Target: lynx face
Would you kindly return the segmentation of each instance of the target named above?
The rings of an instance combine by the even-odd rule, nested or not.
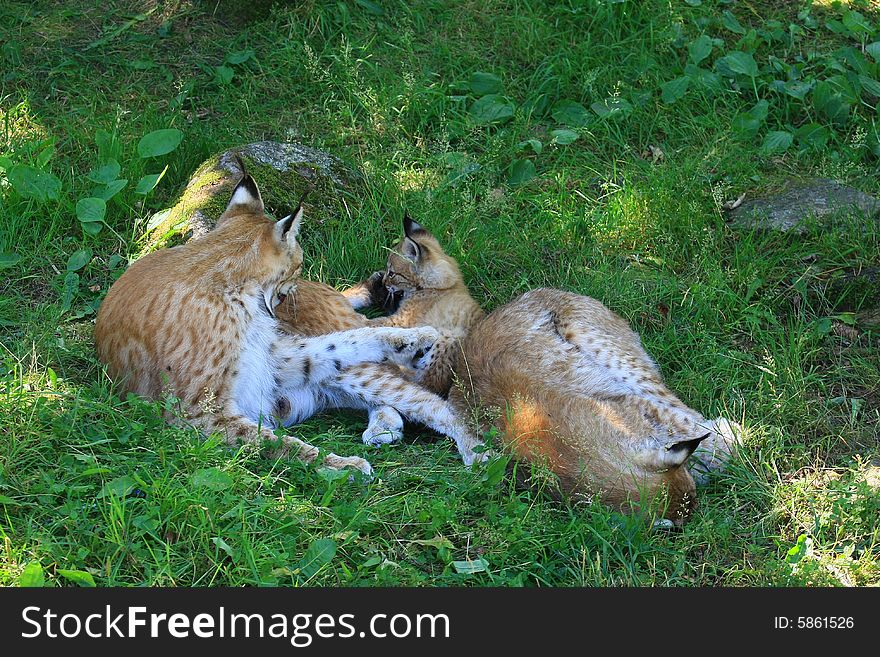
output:
[[[262,295],[267,310],[274,316],[275,308],[293,292],[302,269],[303,251],[297,240],[303,214],[302,202],[295,212],[274,223],[267,222],[262,199],[254,181],[248,176],[237,186],[227,209],[218,221],[215,232],[228,235],[231,243],[240,244],[240,236],[252,236],[256,238],[252,246],[262,257],[261,267]]]
[[[404,237],[392,250],[388,257],[386,269],[382,281],[389,294],[407,299],[414,292],[422,290],[444,290],[452,287],[462,278],[455,260],[445,254],[436,238],[429,232],[407,216],[404,220]]]

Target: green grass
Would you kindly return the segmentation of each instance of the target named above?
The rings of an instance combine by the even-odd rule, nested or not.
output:
[[[800,236],[736,232],[725,223],[720,205],[746,191],[772,188],[789,176],[827,176],[878,194],[877,99],[865,91],[836,125],[819,106],[772,90],[771,56],[820,80],[837,74],[840,48],[862,48],[879,37],[835,32],[824,25],[857,8],[876,27],[880,19],[874,3],[817,4],[790,2],[445,2],[434,0],[370,3],[303,2],[292,8],[237,2],[5,2],[0,9],[0,157],[0,264],[0,471],[0,584],[15,584],[29,561],[41,563],[49,583],[70,583],[58,570],[88,571],[99,585],[699,585],[880,584],[878,457],[880,366],[877,319],[880,233],[877,222],[814,228]],[[295,432],[337,453],[365,455],[380,475],[372,483],[342,481],[296,463],[268,461],[163,424],[157,405],[116,397],[93,352],[94,307],[139,245],[149,215],[170,205],[199,163],[216,151],[262,139],[292,139],[332,152],[365,171],[368,191],[356,216],[305,229],[306,275],[341,287],[380,267],[403,208],[436,233],[460,261],[471,290],[490,309],[537,285],[567,288],[598,298],[632,322],[679,396],[709,417],[725,414],[747,427],[747,443],[728,471],[700,492],[700,508],[681,534],[652,533],[638,521],[593,504],[554,502],[539,471],[534,490],[521,491],[497,471],[467,472],[449,443],[412,431],[401,446],[368,449],[358,440],[366,419],[354,414],[320,415]],[[704,68],[731,51],[752,51],[763,73],[712,88],[694,85],[674,104],[663,103],[659,86],[684,74],[689,44],[703,32],[718,40]],[[96,238],[82,234],[75,205],[96,186],[85,178],[99,163],[98,130],[113,137],[100,153],[115,155],[129,184],[107,204],[106,227]],[[495,74],[518,111],[505,125],[480,126],[467,112],[476,98],[467,85],[476,70]],[[18,194],[4,172],[13,164],[41,164],[63,183],[59,199],[42,203]],[[551,132],[561,126],[551,112],[523,110],[542,96],[576,101],[588,110],[575,143],[552,144]],[[763,29],[769,17],[807,27],[793,40],[768,43],[723,27],[722,12],[731,10],[745,29]],[[794,131],[811,121],[832,126],[823,145],[797,139],[785,153],[761,148],[768,130]],[[143,134],[172,126],[185,133],[179,149],[154,161],[138,159],[135,147]],[[754,136],[737,131],[735,119],[761,98],[770,100],[770,113]],[[537,175],[521,186],[507,185],[511,163],[531,159]],[[612,97],[627,99],[630,110],[602,119],[590,106]],[[167,174],[151,196],[134,194],[136,181],[169,165]],[[234,65],[231,83],[219,78],[226,56],[251,49],[255,57]],[[67,274],[69,256],[86,247],[93,257],[74,277]],[[453,561],[485,559],[486,573],[458,573]],[[543,142],[540,155],[518,145],[530,138]],[[657,163],[645,155],[653,145],[664,153]]]

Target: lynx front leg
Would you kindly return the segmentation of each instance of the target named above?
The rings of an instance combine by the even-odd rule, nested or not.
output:
[[[242,444],[258,444],[264,442],[277,443],[278,439],[269,427],[260,426],[244,417],[233,417],[227,418],[211,414],[203,414],[188,419],[189,423],[200,429],[206,434],[218,432],[223,435],[226,443],[232,447]],[[269,450],[264,454],[271,458],[293,457],[307,464],[313,463],[318,457],[320,452],[318,448],[298,438],[291,436],[282,436],[282,447]],[[329,452],[322,460],[322,464],[333,469],[354,468],[368,475],[374,471],[367,461],[359,457],[343,457]]]
[[[422,423],[454,440],[465,464],[486,460],[487,455],[474,452],[483,444],[455,413],[447,401],[416,384],[407,380],[388,368],[370,364],[363,364],[339,373],[332,385],[365,406],[389,405],[409,419]]]
[[[391,328],[364,328],[338,332],[316,337],[298,339],[291,336],[280,336],[274,347],[273,357],[279,364],[280,387],[293,389],[319,386],[347,368],[365,363],[378,363],[388,360],[406,366],[411,366],[413,362],[431,350],[438,337],[437,331],[429,326],[411,329]]]

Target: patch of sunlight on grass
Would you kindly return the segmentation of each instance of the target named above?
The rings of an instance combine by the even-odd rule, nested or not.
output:
[[[49,134],[45,127],[35,119],[28,101],[23,101],[13,104],[7,104],[5,99],[0,108],[0,128],[2,136],[0,147],[6,150],[15,150],[23,144],[32,144],[40,142],[48,138]]]
[[[402,192],[415,191],[421,191],[440,184],[442,177],[436,169],[419,169],[411,168],[409,169],[401,169],[394,172],[393,176],[398,187]]]

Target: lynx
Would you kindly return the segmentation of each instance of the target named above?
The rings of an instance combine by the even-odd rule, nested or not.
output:
[[[627,323],[597,300],[569,292],[547,289],[532,290],[485,316],[465,287],[457,266],[428,231],[406,218],[403,238],[390,253],[383,279],[389,293],[400,298],[399,309],[387,319],[372,324],[405,327],[432,325],[442,333],[424,367],[414,376],[440,394],[448,392],[451,405],[461,416],[482,418],[481,430],[495,425],[506,448],[520,459],[543,462],[558,476],[564,491],[579,494],[598,494],[606,503],[624,510],[666,491],[665,517],[679,526],[696,505],[694,476],[705,482],[708,471],[722,468],[738,435],[738,428],[723,418],[711,421],[688,407],[666,387],[659,370]],[[367,295],[350,295],[356,306],[365,302]],[[692,473],[685,465],[700,445],[704,446],[691,461]],[[495,408],[495,417],[486,422],[485,410]]]
[[[304,207],[275,222],[267,217],[256,181],[245,172],[213,232],[183,245],[154,252],[135,262],[111,287],[98,313],[95,332],[97,352],[111,377],[124,389],[154,400],[170,394],[180,402],[170,421],[186,421],[207,433],[221,432],[229,444],[278,442],[271,428],[280,424],[290,425],[327,406],[350,405],[360,409],[380,405],[379,398],[397,400],[412,385],[384,362],[410,368],[429,355],[438,336],[435,328],[346,328],[318,336],[292,335],[284,331],[275,311],[296,289],[304,255],[297,238]],[[401,409],[447,433],[464,432],[445,407],[434,409],[419,388],[419,401],[401,400]],[[312,463],[320,455],[317,447],[288,435],[279,451]],[[352,467],[369,474],[371,467],[363,458],[328,454],[322,462],[332,468]]]

